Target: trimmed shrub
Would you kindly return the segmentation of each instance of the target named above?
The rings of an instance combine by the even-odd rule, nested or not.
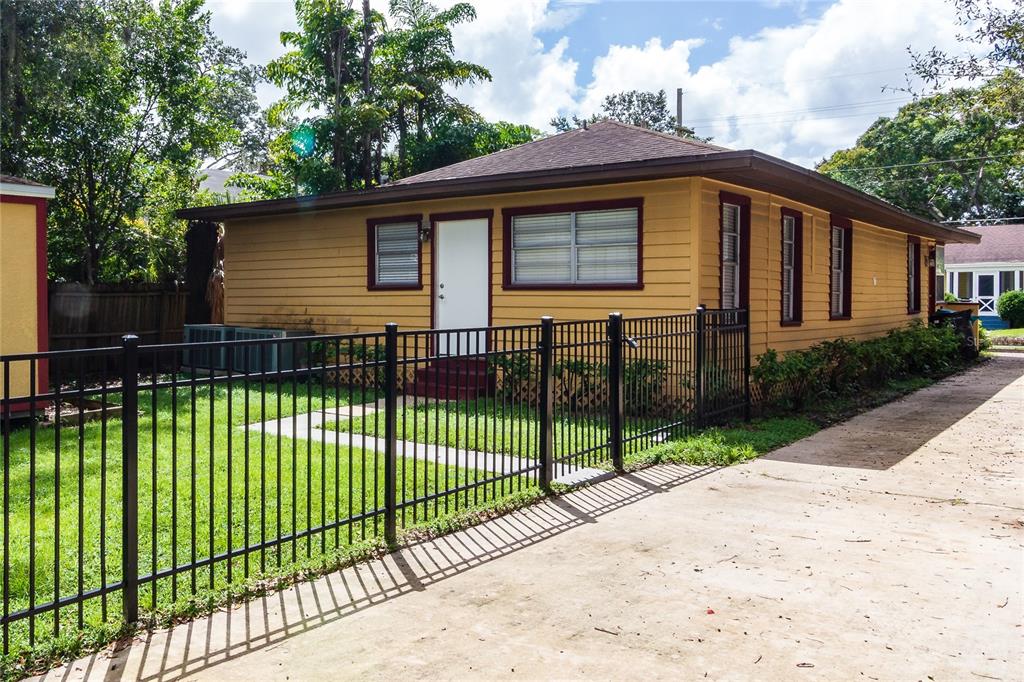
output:
[[[1012,328],[1024,327],[1024,290],[1017,290],[1004,292],[999,298],[997,302],[997,314]]]
[[[782,357],[772,348],[759,356],[752,370],[752,378],[764,404],[800,410],[810,401],[820,397],[848,395],[862,389],[880,386],[894,379],[915,376],[928,376],[947,372],[962,362],[959,339],[953,329],[948,327],[928,327],[916,322],[907,327],[892,330],[884,337],[860,341],[845,339],[826,340],[804,350],[788,352]]]

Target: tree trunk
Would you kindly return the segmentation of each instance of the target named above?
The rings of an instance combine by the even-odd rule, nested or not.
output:
[[[407,143],[408,123],[406,113],[406,106],[403,101],[398,108],[398,172],[397,174],[399,178],[406,176],[408,171],[407,164]]]
[[[371,65],[372,49],[371,34],[372,30],[370,4],[369,0],[363,0],[362,8],[363,16],[363,89],[364,101],[368,103],[371,99]],[[369,130],[364,130],[362,137],[362,157],[364,187],[370,188],[373,173],[372,168],[371,133]]]

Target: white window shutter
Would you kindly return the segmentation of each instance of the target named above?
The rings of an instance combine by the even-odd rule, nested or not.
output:
[[[392,285],[415,284],[419,283],[419,247],[418,222],[383,224],[376,226],[376,284],[381,285]]]

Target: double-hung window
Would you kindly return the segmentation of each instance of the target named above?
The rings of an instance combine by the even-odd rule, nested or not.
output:
[[[543,207],[515,212],[509,217],[507,239],[510,244],[507,286],[630,287],[640,285],[640,203],[632,201],[622,203],[636,204],[590,210],[581,205],[580,210],[566,210],[545,213]]]
[[[741,237],[742,210],[740,205],[722,201],[721,210],[721,307],[727,309],[740,308],[740,292],[741,250],[742,246]]]
[[[920,312],[920,241],[911,238],[908,242],[907,254],[908,312],[912,314]]]
[[[944,245],[939,244],[934,248],[935,270],[934,295],[935,302],[943,302],[945,297],[946,289],[946,275],[944,251]]]
[[[791,209],[782,208],[781,234],[782,247],[781,254],[781,323],[786,324],[798,324],[802,319],[802,213]]]
[[[417,216],[395,219],[375,220],[368,222],[368,288],[417,288],[421,286],[419,227],[420,222]]]
[[[851,317],[852,249],[852,225],[849,220],[833,217],[830,223],[830,318],[847,318]]]

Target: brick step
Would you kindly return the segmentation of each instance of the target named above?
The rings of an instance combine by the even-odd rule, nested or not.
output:
[[[416,368],[414,382],[407,386],[407,392],[411,395],[447,400],[456,399],[470,399],[486,395],[494,388],[494,377],[488,371],[486,358],[445,357],[433,360],[430,364]]]

